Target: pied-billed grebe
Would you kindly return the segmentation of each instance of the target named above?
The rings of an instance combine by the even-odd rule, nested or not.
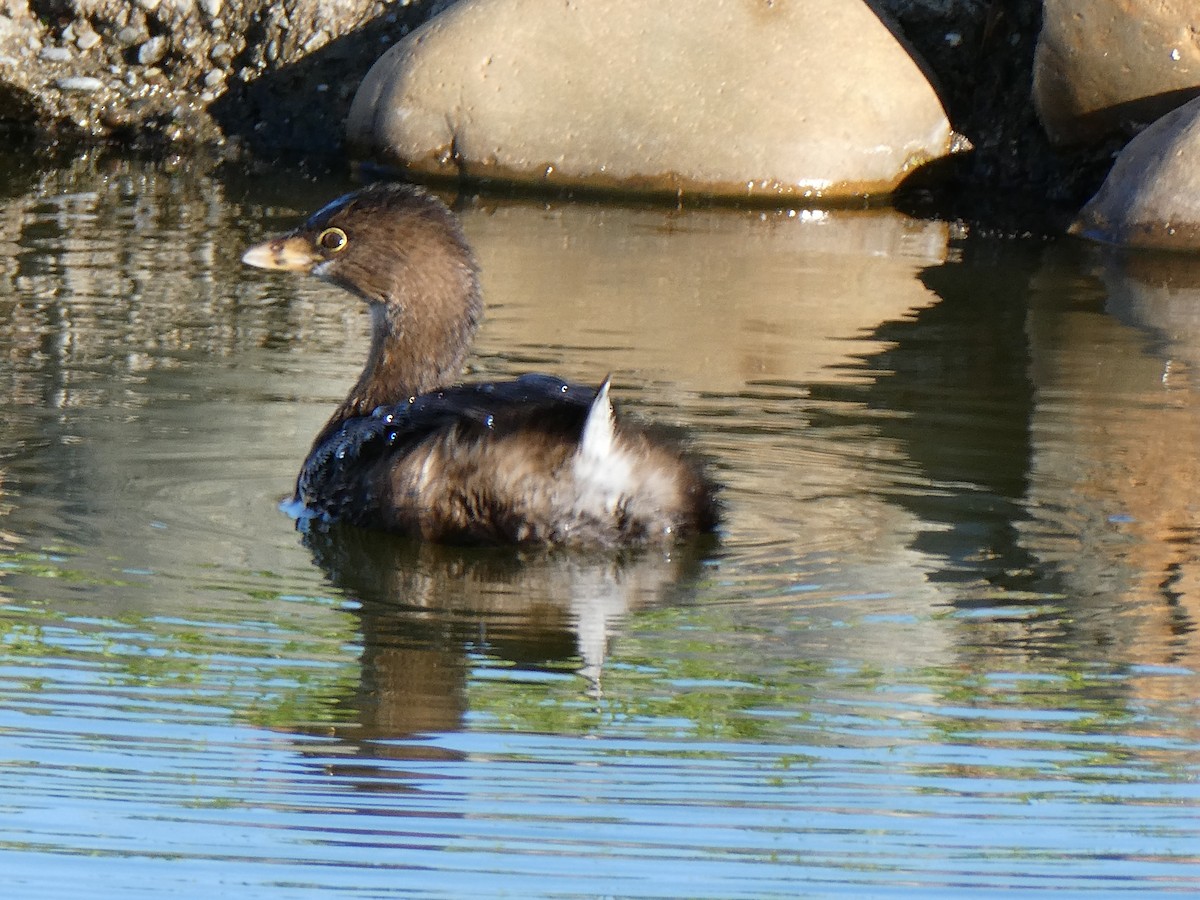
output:
[[[316,438],[297,480],[294,504],[304,518],[399,532],[444,542],[620,545],[653,542],[712,530],[718,521],[714,489],[699,465],[674,446],[614,419],[607,380],[598,390],[542,375],[528,375],[509,381],[455,386],[482,311],[476,263],[454,215],[435,196],[412,186],[375,183],[331,202],[295,230],[248,249],[242,261],[259,268],[309,272],[366,300],[372,319],[370,351],[362,375]]]

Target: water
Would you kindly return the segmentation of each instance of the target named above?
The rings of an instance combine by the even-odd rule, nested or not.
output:
[[[86,158],[60,169],[12,168],[0,189],[0,380],[0,866],[9,896],[352,898],[407,896],[855,897],[1114,896],[1200,893],[1198,447],[1200,258],[1110,254],[1069,242],[987,241],[888,212],[679,211],[466,198],[460,213],[482,260],[489,315],[470,365],[479,378],[539,369],[593,381],[611,372],[624,411],[685,428],[725,486],[726,524],[719,543],[619,557],[447,550],[374,536],[303,542],[278,507],[317,428],[354,375],[364,349],[363,316],[354,301],[322,285],[242,269],[243,245],[340,191],[345,184],[207,175],[191,166]]]

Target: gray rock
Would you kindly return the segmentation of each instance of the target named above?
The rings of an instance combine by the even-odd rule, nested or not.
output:
[[[68,48],[51,46],[42,48],[39,54],[39,58],[45,61],[52,62],[66,62],[72,59],[73,55]]]
[[[91,49],[101,42],[101,36],[90,28],[78,29],[75,39],[75,45],[81,51],[86,51]]]
[[[1160,0],[1154,4],[1129,0],[1088,0],[1082,7],[1079,0],[1046,0],[1034,67],[1033,99],[1047,136],[1058,146],[1092,143],[1114,134],[1130,135],[1200,93],[1200,6],[1192,0]]]
[[[914,167],[950,152],[950,128],[936,94],[906,49],[862,0],[810,0],[804,3],[747,3],[740,0],[699,0],[685,5],[616,0],[548,4],[540,0],[464,0],[401,41],[373,67],[356,96],[347,123],[349,143],[356,152],[428,176],[458,175],[554,186],[776,198],[833,197],[888,193]]]
[[[154,65],[163,59],[169,46],[166,37],[160,35],[150,38],[139,47],[137,55],[138,63],[144,66]]]
[[[57,79],[55,83],[58,88],[65,91],[84,92],[93,92],[101,90],[105,87],[104,82],[97,78],[89,76],[69,76]]]
[[[134,26],[125,26],[118,31],[116,35],[117,41],[124,46],[131,46],[141,40],[144,34],[142,30]]]
[[[1200,249],[1200,98],[1196,98],[1168,114],[1133,139],[1121,153],[1099,192],[1081,211],[1071,227],[1072,233],[1093,240],[1127,246],[1172,249]]]

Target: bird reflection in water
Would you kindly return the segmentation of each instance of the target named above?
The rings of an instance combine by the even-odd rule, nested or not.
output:
[[[358,603],[362,637],[361,680],[353,697],[349,697],[360,740],[388,739],[461,729],[468,710],[468,683],[477,653],[505,660],[528,672],[561,672],[561,662],[577,658],[586,693],[598,703],[603,697],[603,672],[611,640],[628,614],[641,608],[689,602],[714,541],[699,539],[664,548],[595,552],[450,547],[349,527],[310,530],[303,538],[318,565],[343,596]]]

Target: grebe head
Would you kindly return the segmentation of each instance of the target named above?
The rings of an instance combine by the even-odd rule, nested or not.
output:
[[[438,198],[417,187],[392,183],[374,183],[337,199],[314,213],[300,227],[247,249],[242,261],[258,268],[308,273],[339,286],[368,302],[372,312],[372,350],[361,388],[370,388],[372,402],[400,399],[392,394],[424,392],[457,380],[482,312],[476,262],[455,216]]]

